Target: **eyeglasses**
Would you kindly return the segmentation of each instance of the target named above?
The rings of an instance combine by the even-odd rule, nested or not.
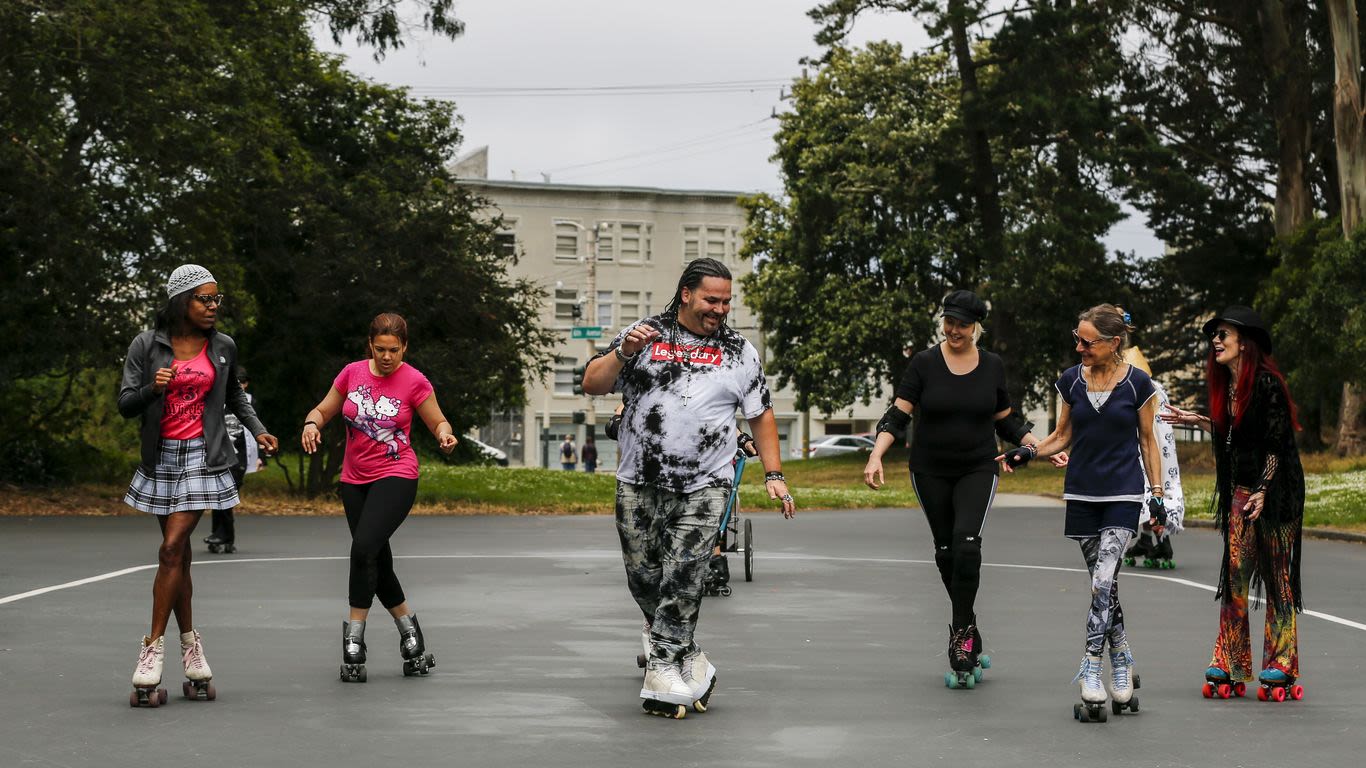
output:
[[[1089,350],[1093,346],[1103,341],[1111,340],[1116,337],[1110,336],[1103,336],[1094,340],[1087,340],[1082,338],[1076,330],[1072,330],[1072,335],[1074,339],[1074,343],[1082,345],[1085,349]]]
[[[1211,342],[1224,342],[1233,332],[1226,329],[1220,329],[1210,334],[1210,338]]]
[[[194,294],[193,298],[206,306],[221,306],[225,299],[225,295],[220,293],[215,295],[207,294]]]

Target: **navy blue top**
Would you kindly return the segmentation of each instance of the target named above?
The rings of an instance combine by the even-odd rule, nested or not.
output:
[[[1078,365],[1065,371],[1054,385],[1071,410],[1072,445],[1065,477],[1064,498],[1087,501],[1144,501],[1146,486],[1139,448],[1140,409],[1157,391],[1148,374],[1130,365],[1128,374],[1115,385],[1108,398],[1097,411],[1087,394],[1087,385],[1082,374],[1082,366]]]

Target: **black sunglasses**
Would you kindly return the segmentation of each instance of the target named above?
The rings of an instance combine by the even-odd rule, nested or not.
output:
[[[1103,337],[1093,340],[1087,340],[1081,337],[1077,331],[1073,329],[1072,334],[1074,339],[1074,343],[1082,345],[1085,349],[1089,350],[1093,345],[1113,339],[1115,337]]]
[[[1233,332],[1226,329],[1220,329],[1210,334],[1211,343],[1216,341],[1220,342],[1225,341]]]

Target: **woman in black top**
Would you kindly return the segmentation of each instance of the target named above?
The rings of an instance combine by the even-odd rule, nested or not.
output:
[[[1305,481],[1295,441],[1296,406],[1272,356],[1272,339],[1259,315],[1249,307],[1233,306],[1205,324],[1203,331],[1212,341],[1206,365],[1210,413],[1205,415],[1168,406],[1161,418],[1169,423],[1200,427],[1212,433],[1216,465],[1216,522],[1225,542],[1217,596],[1221,599],[1220,625],[1204,687],[1205,697],[1241,695],[1253,672],[1248,612],[1248,590],[1266,588],[1266,610],[1259,698],[1281,701],[1288,695],[1299,700],[1304,689],[1294,683],[1299,675],[1296,613],[1303,609],[1300,577]]]
[[[990,661],[984,656],[974,608],[981,564],[981,536],[998,481],[996,436],[1016,444],[1036,442],[1026,422],[1013,412],[1007,393],[1005,367],[999,356],[975,346],[988,310],[984,302],[970,291],[958,290],[944,298],[942,314],[942,342],[911,357],[893,403],[879,423],[876,443],[864,471],[865,484],[876,490],[884,484],[882,458],[893,443],[901,439],[913,413],[915,422],[910,457],[911,480],[925,513],[936,546],[935,561],[952,604],[949,654],[951,671],[944,676],[948,687],[972,687]]]

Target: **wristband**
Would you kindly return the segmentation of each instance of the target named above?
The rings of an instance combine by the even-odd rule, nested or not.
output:
[[[780,471],[767,471],[765,474],[765,483],[772,481],[781,481],[785,482],[785,475]]]
[[[320,426],[316,421],[312,420],[306,420],[303,425],[305,427],[309,425],[312,425],[320,430]]]
[[[630,355],[625,355],[621,350],[621,345],[613,348],[614,355],[621,363],[628,363],[634,358],[637,353]]]

